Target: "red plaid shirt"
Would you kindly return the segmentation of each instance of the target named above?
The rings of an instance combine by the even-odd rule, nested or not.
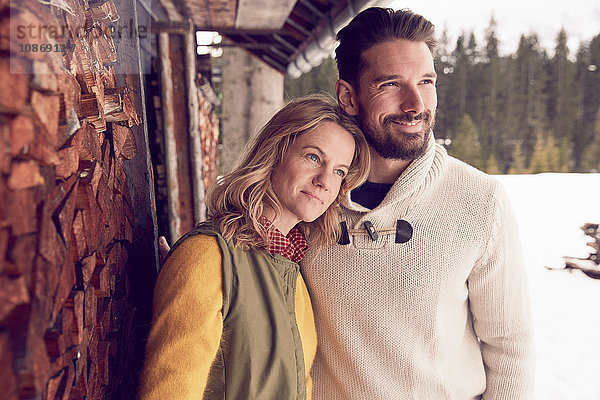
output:
[[[274,226],[270,229],[272,224],[266,217],[262,216],[259,221],[269,232],[269,243],[267,249],[268,252],[272,254],[278,254],[292,261],[297,262],[301,261],[305,254],[308,244],[304,236],[300,230],[295,227],[291,229],[287,236],[286,236]]]

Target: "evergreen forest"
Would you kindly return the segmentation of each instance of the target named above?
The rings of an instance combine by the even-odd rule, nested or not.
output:
[[[556,34],[553,50],[543,49],[536,33],[522,34],[516,53],[500,56],[495,22],[492,17],[483,39],[476,38],[474,34],[461,34],[455,43],[450,43],[445,31],[438,39],[438,45],[434,55],[437,76],[438,108],[434,134],[439,143],[443,143],[449,153],[490,174],[558,172],[600,172],[600,34],[583,43],[574,51],[568,48],[568,33],[564,28]],[[318,67],[296,79],[285,78],[285,95],[287,100],[309,93],[324,91],[335,97],[335,83],[337,79],[335,60],[330,57]]]

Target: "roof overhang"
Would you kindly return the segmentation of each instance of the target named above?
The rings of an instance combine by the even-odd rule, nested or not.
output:
[[[189,26],[186,21],[191,19],[197,30],[216,31],[229,40],[219,46],[235,46],[243,48],[280,72],[295,78],[317,66],[333,52],[336,33],[358,13],[364,9],[373,6],[386,6],[391,0],[180,0],[159,0],[165,11],[166,20],[159,21],[159,25],[164,29],[176,29],[180,25],[185,31]]]

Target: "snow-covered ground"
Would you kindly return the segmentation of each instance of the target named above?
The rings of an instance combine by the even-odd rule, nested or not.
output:
[[[508,192],[518,218],[531,289],[533,315],[535,327],[537,355],[536,392],[538,400],[600,400],[600,281],[590,278],[579,272],[549,271],[543,266],[564,267],[562,256],[573,256],[586,257],[591,249],[585,243],[589,241],[578,227],[587,222],[600,223],[600,174],[540,174],[536,175],[507,175],[497,176]]]

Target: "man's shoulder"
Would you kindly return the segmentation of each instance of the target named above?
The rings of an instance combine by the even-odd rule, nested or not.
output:
[[[496,178],[461,160],[452,156],[448,155],[447,164],[448,179],[464,181],[468,183],[476,182],[480,184],[496,187],[499,183],[499,182]]]
[[[503,190],[500,181],[493,176],[486,173],[452,156],[448,156],[446,172],[443,179],[443,186],[447,194],[452,193],[465,201],[469,197],[471,201],[484,202],[491,201]]]

